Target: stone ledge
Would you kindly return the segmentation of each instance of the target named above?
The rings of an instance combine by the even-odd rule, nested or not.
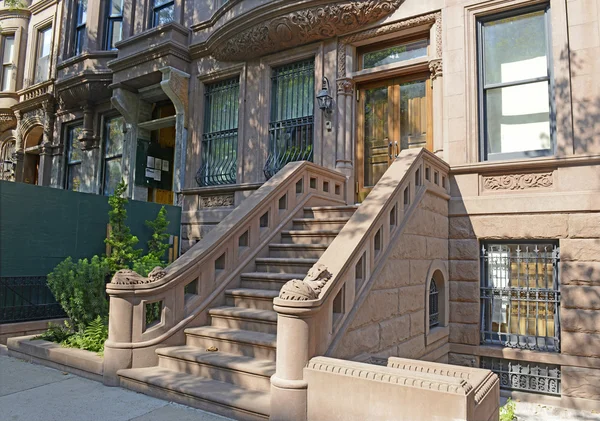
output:
[[[52,319],[33,321],[0,324],[0,335],[37,330],[42,330],[48,328],[48,323],[53,323],[62,324],[65,319],[60,317],[59,319]]]
[[[32,340],[35,336],[32,335],[28,336],[16,337],[8,339],[8,355],[23,359],[30,362],[39,364],[75,374],[96,381],[102,382],[103,376],[103,358],[92,352],[74,348],[64,348],[59,344],[43,340]]]

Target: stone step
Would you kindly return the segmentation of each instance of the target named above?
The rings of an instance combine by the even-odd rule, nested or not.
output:
[[[299,218],[293,219],[293,230],[341,230],[349,219],[350,218],[338,217],[336,218],[319,219],[311,218]]]
[[[287,244],[323,244],[330,245],[331,243],[339,233],[340,230],[284,230],[281,234],[281,242]]]
[[[344,217],[348,218],[352,216],[358,207],[360,205],[348,205],[344,206],[330,206],[308,207],[304,208],[304,218],[325,219],[337,217]]]
[[[307,273],[318,260],[315,258],[310,259],[298,258],[284,258],[269,257],[265,258],[255,258],[256,267],[256,271],[262,272],[279,273]]]
[[[277,332],[277,313],[272,310],[231,307],[224,306],[210,309],[209,312],[212,321],[211,325],[218,328],[239,329],[249,331],[274,334]]]
[[[204,327],[191,328],[185,329],[186,339],[186,344],[192,346],[204,349],[215,347],[220,351],[237,355],[242,355],[262,359],[275,360],[276,335],[267,333],[249,331],[236,329],[212,327],[213,326],[202,326]]]
[[[270,289],[237,288],[235,289],[226,290],[226,304],[229,306],[252,309],[273,310],[273,298],[278,297],[278,291]]]
[[[251,272],[241,274],[241,287],[249,289],[256,289],[273,290],[279,292],[282,286],[287,282],[294,279],[303,279],[306,274],[298,273],[291,273],[289,274],[283,273]]]
[[[268,420],[270,411],[270,393],[262,391],[252,390],[228,383],[188,374],[161,367],[150,367],[119,370],[120,386],[142,393],[166,400],[190,406],[239,420],[246,421]]]
[[[159,366],[171,370],[232,384],[249,389],[268,392],[270,388],[270,378],[275,372],[275,361],[262,360],[244,356],[229,354],[217,351],[209,352],[192,346],[175,346],[166,348],[160,348],[156,350],[159,360]]]
[[[327,244],[293,244],[273,243],[269,245],[269,257],[302,258],[319,258],[327,248]]]

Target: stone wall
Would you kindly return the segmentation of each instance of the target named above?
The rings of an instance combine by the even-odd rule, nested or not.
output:
[[[362,294],[367,294],[354,310],[353,318],[340,343],[335,356],[342,358],[356,358],[362,355],[371,355],[380,357],[397,356],[408,358],[424,358],[438,360],[445,360],[446,354],[443,347],[447,342],[447,335],[441,335],[435,342],[426,344],[426,295],[428,275],[433,261],[441,261],[445,266],[448,256],[448,204],[446,200],[428,192],[423,198],[401,234],[396,238],[389,254],[378,264],[381,268],[380,272],[374,275],[374,280],[370,288]]]
[[[450,334],[451,352],[448,360],[454,364],[478,366],[481,354],[491,356],[484,346],[480,346],[479,329],[480,314],[479,303],[480,274],[479,270],[480,240],[558,239],[560,248],[560,258],[559,275],[561,294],[560,318],[561,322],[561,354],[513,352],[517,358],[539,362],[560,364],[562,368],[562,404],[571,405],[570,398],[600,400],[600,312],[600,216],[600,212],[586,212],[456,216],[450,217],[449,234],[450,302]],[[510,359],[510,352],[505,351],[504,356]],[[458,347],[453,344],[470,345]]]

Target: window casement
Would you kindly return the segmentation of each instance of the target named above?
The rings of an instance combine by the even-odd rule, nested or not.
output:
[[[429,327],[432,328],[439,326],[439,292],[436,284],[435,279],[432,278],[430,282],[429,295],[429,307],[428,311]]]
[[[81,148],[81,142],[78,140],[83,130],[83,125],[73,125],[67,127],[66,132],[67,155],[66,170],[65,189],[73,191],[80,191],[82,180],[82,166],[83,152]]]
[[[360,50],[359,68],[362,70],[375,68],[381,66],[392,64],[401,63],[405,61],[425,57],[427,57],[428,53],[429,39],[422,36],[418,36],[411,39],[405,40],[401,42],[396,41],[384,44],[378,43],[373,46],[368,46]]]
[[[553,98],[553,83],[549,37],[550,13],[549,6],[538,6],[485,17],[478,20],[477,42],[478,48],[478,68],[480,151],[480,160],[514,159],[549,155],[553,153],[555,116]]]
[[[269,127],[269,154],[263,171],[268,180],[289,162],[306,160],[310,162],[313,158],[315,78],[314,57],[310,59],[284,65],[272,69],[271,82],[271,107]]]
[[[15,38],[14,33],[10,35],[6,35],[2,37],[2,55],[3,59],[2,66],[2,74],[1,87],[3,92],[15,90],[12,85],[14,62],[14,48]]]
[[[560,336],[559,316],[560,296],[558,273],[559,251],[556,242],[536,241],[510,243],[496,242],[483,243],[481,254],[482,275],[480,292],[481,304],[481,341],[485,344],[501,345],[506,347],[553,352],[560,352],[559,340]]]
[[[52,27],[50,26],[38,31],[36,57],[36,62],[34,76],[34,83],[37,84],[46,81],[49,77],[52,36]]]
[[[153,27],[159,26],[170,22],[174,20],[175,0],[153,0],[153,7],[152,9],[153,15],[152,19]]]
[[[74,31],[73,54],[75,56],[81,54],[83,51],[85,41],[86,31],[87,9],[87,0],[76,0],[75,21]]]
[[[236,183],[237,165],[238,131],[239,97],[240,85],[238,75],[236,77],[210,84],[205,85],[204,102],[204,123],[202,139],[202,165],[196,176],[197,183],[201,186],[232,184]]]
[[[108,3],[107,8],[105,38],[105,50],[112,50],[116,49],[115,44],[122,40],[123,7],[123,0],[110,0]]]
[[[124,121],[123,117],[114,117],[105,120],[104,126],[103,159],[103,185],[102,190],[105,197],[113,194],[117,185],[122,179],[122,175],[121,164],[123,152],[124,136],[123,130],[124,126]]]

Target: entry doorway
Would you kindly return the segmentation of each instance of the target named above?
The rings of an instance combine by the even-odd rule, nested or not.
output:
[[[172,118],[172,124],[151,132],[151,143],[158,144],[163,152],[167,153],[167,156],[161,155],[162,159],[168,161],[172,167],[174,160],[174,152],[176,136],[175,119],[175,108],[170,102],[156,107],[153,114],[153,119],[163,119]],[[163,188],[155,187],[148,188],[148,194],[147,201],[167,205],[172,205],[174,201],[173,182],[173,168],[168,171],[162,171],[158,169],[167,178],[166,182],[160,183]]]
[[[397,78],[362,84],[358,88],[357,128],[356,143],[356,161],[357,201],[362,202],[402,150],[409,148],[425,147],[432,151],[433,140],[432,133],[432,107],[430,74],[424,73],[407,77]]]

